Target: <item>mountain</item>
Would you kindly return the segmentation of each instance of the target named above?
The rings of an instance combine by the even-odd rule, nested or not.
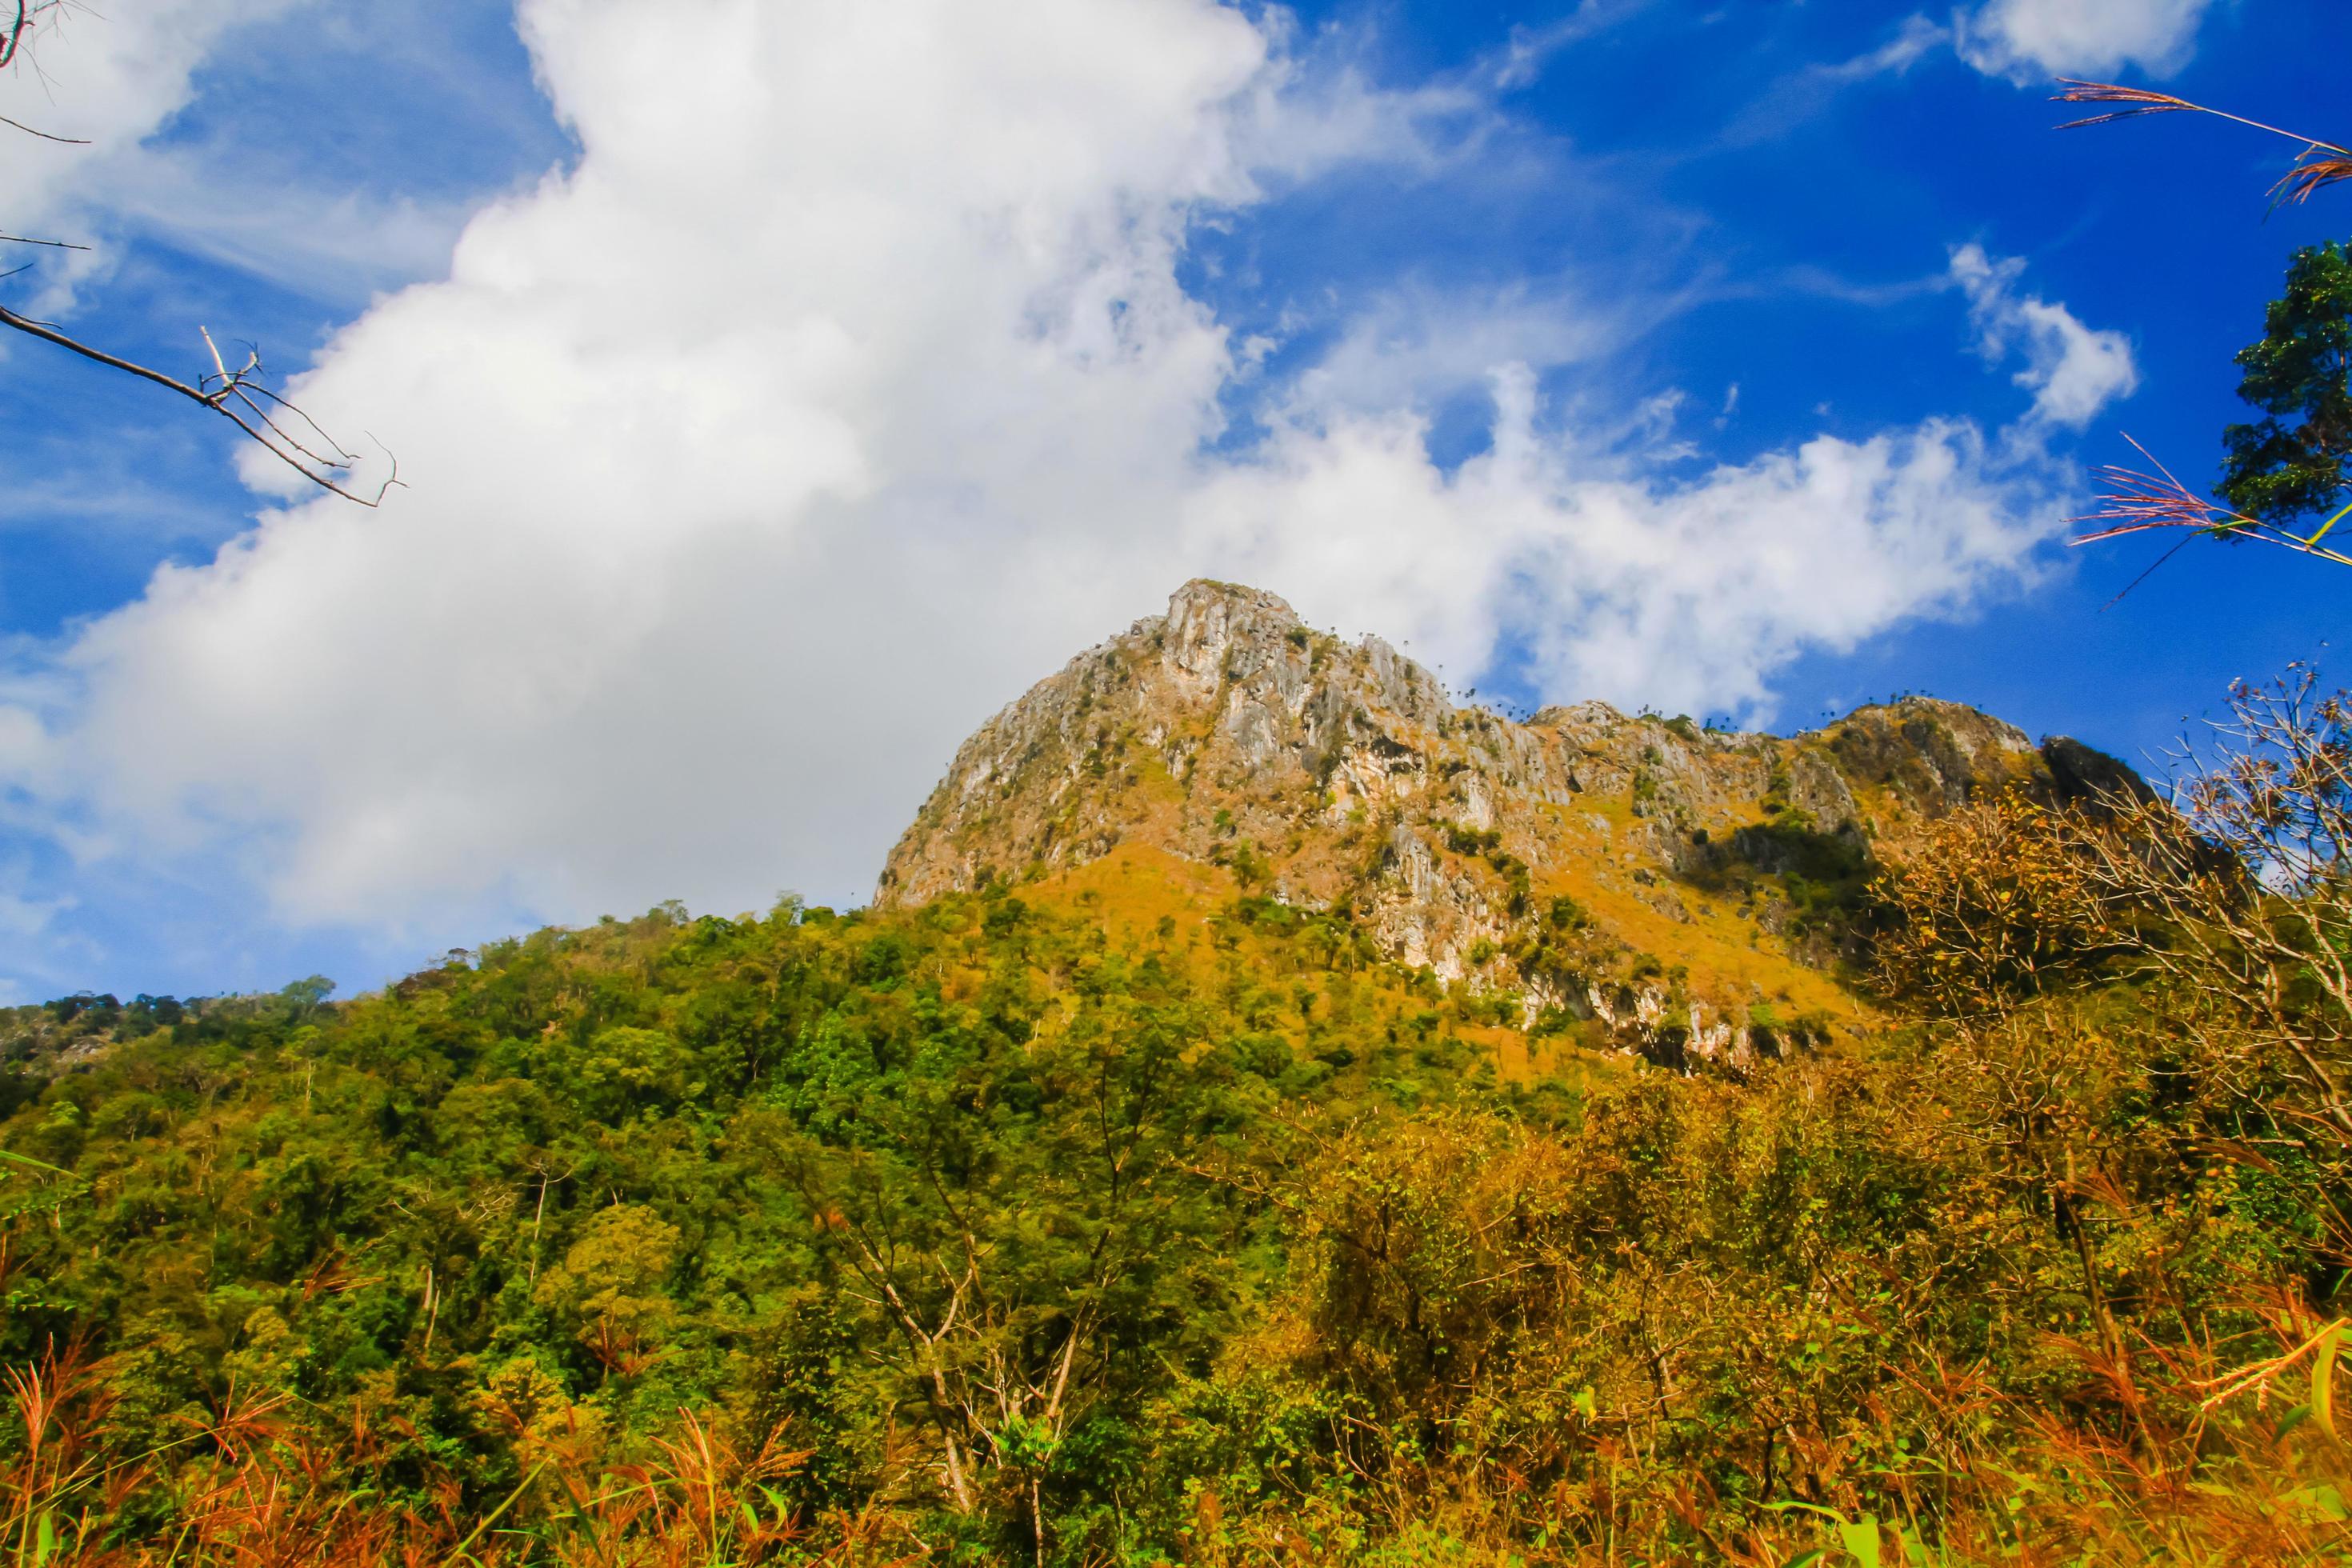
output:
[[[0,1012],[0,1540],[48,1568],[164,1568],[177,1563],[846,1564],[1588,1568],[1639,1563],[2343,1563],[2352,1449],[2329,1430],[2352,1188],[2344,993],[2315,982],[2313,933],[2347,929],[2341,871],[2280,892],[2158,857],[2084,919],[2077,872],[2139,865],[2074,817],[1986,812],[1958,852],[1920,830],[1961,800],[2016,785],[2054,800],[2131,786],[2114,762],[1947,703],[1900,702],[1799,736],[1727,735],[1589,704],[1517,723],[1465,707],[1382,643],[1339,644],[1253,590],[1193,583],[1155,616],[1040,685],[976,735],[891,862],[877,909],[693,917],[681,906],[492,942],[348,1001],[315,976],[267,996],[73,998]],[[1985,976],[1883,1031],[1843,968],[1905,941]],[[2336,809],[2293,780],[2207,816],[2264,831],[2285,804]]]
[[[1005,880],[1033,883],[1039,896],[1160,915],[1173,904],[1203,914],[1238,895],[1349,914],[1387,958],[1454,985],[1516,997],[1522,1026],[1565,1017],[1652,1057],[1743,1064],[1756,1049],[1852,1025],[1866,1009],[1835,975],[1878,852],[1969,798],[2018,786],[2051,801],[2140,786],[2122,763],[2063,737],[2035,744],[2014,727],[1958,703],[1916,698],[1872,707],[1795,737],[1709,731],[1683,717],[1628,716],[1598,700],[1543,710],[1523,723],[1452,700],[1435,677],[1374,636],[1351,644],[1307,626],[1278,596],[1249,587],[1199,579],[1178,589],[1166,611],[1076,657],[971,736],[887,861],[874,902],[897,909]]]

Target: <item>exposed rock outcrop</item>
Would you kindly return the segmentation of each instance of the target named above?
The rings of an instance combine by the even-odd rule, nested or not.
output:
[[[887,861],[876,902],[901,907],[983,884],[1063,874],[1126,844],[1227,868],[1245,891],[1318,909],[1346,907],[1388,957],[1449,983],[1517,990],[1529,1014],[1553,1007],[1614,1021],[1665,1048],[1727,1058],[1752,1048],[1751,1023],[1828,1005],[1839,994],[1819,971],[1835,957],[1835,937],[1815,919],[1824,900],[1858,889],[1868,850],[1982,793],[2018,784],[2057,799],[2137,781],[2121,764],[2070,740],[2034,744],[2019,730],[1959,704],[1919,699],[1865,708],[1823,729],[1792,737],[1710,731],[1682,719],[1626,715],[1599,701],[1545,709],[1522,724],[1452,700],[1433,676],[1376,637],[1350,644],[1308,627],[1274,595],[1202,579],[1181,587],[1167,607],[1044,680],[972,734]]]

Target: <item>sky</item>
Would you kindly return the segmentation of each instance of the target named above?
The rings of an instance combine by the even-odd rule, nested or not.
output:
[[[0,115],[77,144],[1,130],[0,232],[89,247],[1,247],[0,301],[179,375],[203,368],[199,330],[257,347],[279,387],[361,458],[355,487],[402,479],[373,510],[310,489],[204,409],[23,337],[0,352],[0,1004],[93,990],[201,995],[328,974],[349,994],[499,936],[679,900],[699,913],[857,902],[963,735],[1034,681],[1206,574],[1281,593],[1313,624],[1397,642],[1461,691],[1517,709],[1591,697],[1789,732],[1899,691],[1953,698],[2154,768],[2242,679],[2327,660],[2351,577],[2273,549],[2197,543],[2139,581],[2171,540],[2068,546],[2104,465],[2147,447],[2195,485],[2212,481],[2237,372],[2294,248],[2352,230],[2352,195],[2265,210],[2293,143],[2199,116],[2059,132],[2054,77],[2126,80],[2340,140],[2352,9],[2327,0],[1979,0],[1955,8],[1769,0],[1224,5],[1207,0],[148,0],[52,10],[0,89]]]

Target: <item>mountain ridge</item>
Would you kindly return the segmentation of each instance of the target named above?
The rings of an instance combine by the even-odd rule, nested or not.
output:
[[[1857,1016],[1868,1005],[1829,979],[1839,965],[1838,904],[1857,902],[1878,852],[1970,798],[2014,786],[2053,801],[2143,786],[2120,763],[2063,736],[2042,741],[1966,705],[1919,697],[1871,706],[1794,737],[1719,731],[1592,701],[1547,707],[1522,722],[1453,700],[1434,676],[1376,636],[1351,644],[1306,626],[1283,599],[1254,587],[1196,578],[1175,591],[1166,610],[1087,650],[994,715],[970,737],[885,864],[874,902],[893,909],[1014,879],[1051,888],[1114,853],[1225,872],[1234,895],[1352,913],[1386,958],[1451,985],[1517,994],[1525,1024],[1561,1013],[1649,1053],[1739,1062],[1754,1048],[1758,1029],[1788,1035],[1788,1013]]]

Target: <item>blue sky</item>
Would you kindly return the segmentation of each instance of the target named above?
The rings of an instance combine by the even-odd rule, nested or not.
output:
[[[2066,549],[2064,522],[2128,432],[2196,483],[2210,481],[2244,344],[2294,248],[2350,229],[2341,198],[2264,213],[2289,143],[2185,116],[2057,134],[2056,68],[2138,82],[2339,136],[2343,6],[2187,0],[2003,0],[1951,12],[1847,5],[1318,5],[1233,12],[1198,0],[1008,2],[982,31],[952,6],[693,4],[656,27],[614,0],[432,3],[399,14],[336,0],[158,1],[148,16],[76,16],[0,88],[0,112],[96,143],[12,147],[0,228],[93,243],[0,285],[92,342],[186,372],[197,325],[254,342],[340,435],[383,438],[411,483],[377,513],[284,491],[205,414],[26,341],[5,344],[0,505],[0,997],[270,987],[316,971],[362,987],[489,936],[675,898],[728,913],[786,890],[851,903],[964,732],[1031,681],[1201,571],[1248,578],[1323,623],[1407,641],[1455,683],[1524,704],[1595,695],[1791,729],[1895,690],[1928,690],[2144,760],[2246,678],[2327,655],[2347,584],[2282,552],[2194,546],[2113,604],[2168,541]]]

